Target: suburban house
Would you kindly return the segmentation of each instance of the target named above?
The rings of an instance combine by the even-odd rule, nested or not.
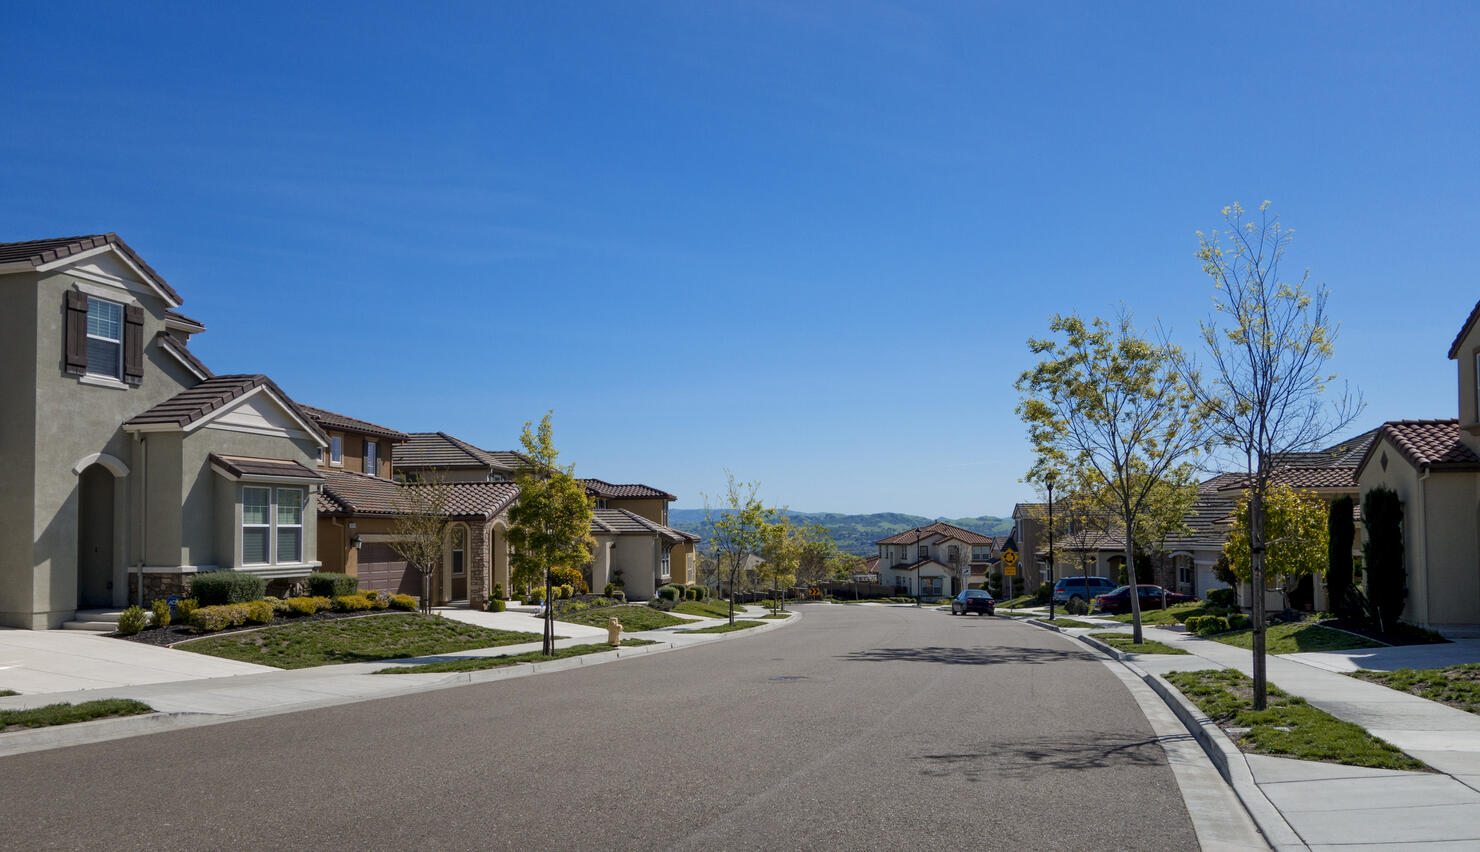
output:
[[[1480,306],[1477,302],[1448,350],[1448,358],[1456,363],[1458,417],[1447,419],[1401,420],[1384,423],[1357,466],[1356,477],[1361,495],[1379,486],[1394,490],[1403,502],[1403,531],[1409,594],[1403,616],[1404,621],[1451,633],[1473,633],[1480,620],[1480,465]]]
[[[0,495],[0,625],[37,629],[60,627],[82,609],[113,608],[184,592],[197,571],[235,570],[259,574],[280,588],[318,568],[316,525],[304,521],[322,483],[315,461],[330,441],[322,429],[265,375],[214,375],[188,350],[189,339],[205,325],[177,312],[182,297],[116,234],[108,234],[0,244],[0,278],[5,308],[0,314],[0,342],[12,367],[0,377],[0,460],[8,486]]]
[[[697,547],[701,537],[668,527],[669,503],[678,499],[675,495],[643,484],[613,484],[598,479],[586,478],[581,480],[593,502],[594,511],[619,510],[631,513],[663,530],[658,536],[660,540],[668,542],[669,551],[660,560],[659,574],[654,576],[663,580],[656,585],[668,582],[680,584],[694,584],[698,582]],[[592,534],[599,537],[610,534],[599,530],[593,522]],[[598,590],[605,586],[604,581],[598,584],[593,583],[593,590]],[[614,524],[619,523],[613,518],[607,518]],[[628,595],[634,594],[635,590],[629,588]],[[665,557],[668,565],[662,564]]]
[[[879,583],[896,588],[902,594],[929,598],[956,594],[965,588],[983,586],[993,555],[994,538],[938,521],[928,525],[907,530],[877,541]]]

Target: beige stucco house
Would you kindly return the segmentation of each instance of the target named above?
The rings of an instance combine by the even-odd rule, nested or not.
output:
[[[932,598],[958,594],[963,588],[982,587],[993,556],[995,538],[938,521],[928,525],[904,531],[878,540],[878,583],[896,588],[902,594]]]
[[[115,233],[0,244],[0,348],[12,368],[0,374],[0,466],[8,487],[0,490],[0,625],[28,628],[59,627],[81,609],[117,607],[183,592],[194,573],[210,570],[239,570],[286,583],[317,568],[315,525],[306,519],[321,481],[313,463],[328,438],[273,382],[261,375],[215,375],[187,349],[191,336],[204,331],[204,324],[177,312],[182,297]]]

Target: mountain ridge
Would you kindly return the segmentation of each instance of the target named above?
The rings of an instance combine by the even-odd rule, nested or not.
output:
[[[793,520],[802,523],[817,523],[827,528],[840,549],[846,552],[865,556],[877,554],[877,540],[902,531],[940,521],[985,535],[1004,536],[1012,529],[1012,519],[987,515],[964,518],[934,518],[903,513],[889,512],[862,514],[792,511],[787,514]],[[669,509],[669,526],[709,539],[710,530],[705,523],[705,509]]]

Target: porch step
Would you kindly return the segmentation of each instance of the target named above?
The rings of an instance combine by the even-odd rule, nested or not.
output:
[[[62,626],[64,629],[107,633],[116,631],[119,624],[115,621],[84,621],[74,620],[64,622]]]

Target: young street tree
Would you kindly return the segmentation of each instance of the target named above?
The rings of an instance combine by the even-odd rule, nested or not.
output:
[[[594,542],[590,532],[592,509],[584,488],[573,476],[573,466],[560,466],[552,438],[551,413],[547,411],[536,430],[526,421],[520,437],[527,462],[515,472],[515,481],[520,491],[517,503],[509,510],[510,524],[508,538],[513,550],[510,561],[516,578],[524,582],[544,583],[545,608],[543,652],[547,656],[554,651],[553,607],[551,603],[551,569],[557,566],[578,568],[590,560]]]
[[[1026,479],[1040,483],[1048,471],[1075,468],[1088,474],[1091,488],[1110,503],[1125,535],[1125,554],[1128,580],[1133,589],[1137,587],[1133,534],[1157,484],[1178,466],[1205,447],[1203,410],[1197,403],[1190,382],[1177,367],[1180,356],[1175,346],[1142,338],[1133,327],[1130,314],[1123,309],[1113,322],[1098,318],[1087,322],[1076,315],[1054,315],[1050,328],[1060,339],[1031,339],[1028,346],[1043,359],[1019,378],[1015,386],[1023,396],[1017,410],[1026,424],[1037,458]],[[1138,644],[1143,638],[1138,594],[1131,594],[1133,637]]]
[[[1191,386],[1199,404],[1206,408],[1217,440],[1243,456],[1248,475],[1252,601],[1254,709],[1264,709],[1266,702],[1264,567],[1266,555],[1265,504],[1275,463],[1280,455],[1312,449],[1352,423],[1363,407],[1360,397],[1345,392],[1328,403],[1325,392],[1335,376],[1327,371],[1338,329],[1325,310],[1330,290],[1323,284],[1309,285],[1308,269],[1293,283],[1281,279],[1281,263],[1294,232],[1282,226],[1266,200],[1253,220],[1246,221],[1245,212],[1237,203],[1221,211],[1228,230],[1199,233],[1199,257],[1215,288],[1213,313],[1199,325],[1206,354],[1205,366],[1180,353],[1176,361],[1184,372],[1204,371],[1205,379]]]
[[[751,557],[759,554],[766,545],[769,528],[775,518],[774,510],[766,508],[757,496],[758,482],[738,483],[732,472],[726,469],[727,485],[724,504],[716,514],[711,508],[706,494],[706,525],[711,531],[711,544],[721,562],[717,567],[718,572],[728,568],[729,594],[729,622],[734,624],[734,594],[739,573]]]
[[[760,582],[771,590],[773,613],[779,605],[782,589],[789,588],[797,582],[797,567],[801,557],[802,543],[800,532],[783,511],[778,513],[775,521],[767,526],[765,540],[760,554],[762,559],[757,569]]]
[[[1264,568],[1266,575],[1280,578],[1287,607],[1289,603],[1288,588],[1304,576],[1320,576],[1326,572],[1329,553],[1328,511],[1323,500],[1316,497],[1304,496],[1288,485],[1275,484],[1266,493],[1264,507],[1264,529],[1265,541]],[[1233,527],[1223,548],[1232,570],[1241,581],[1248,582],[1252,575],[1250,523],[1252,500],[1247,491],[1236,508]]]
[[[402,483],[399,488],[395,513],[391,519],[391,549],[417,571],[422,579],[421,612],[431,613],[431,576],[442,562],[444,533],[447,527],[451,492],[444,479],[435,472],[414,483]]]

